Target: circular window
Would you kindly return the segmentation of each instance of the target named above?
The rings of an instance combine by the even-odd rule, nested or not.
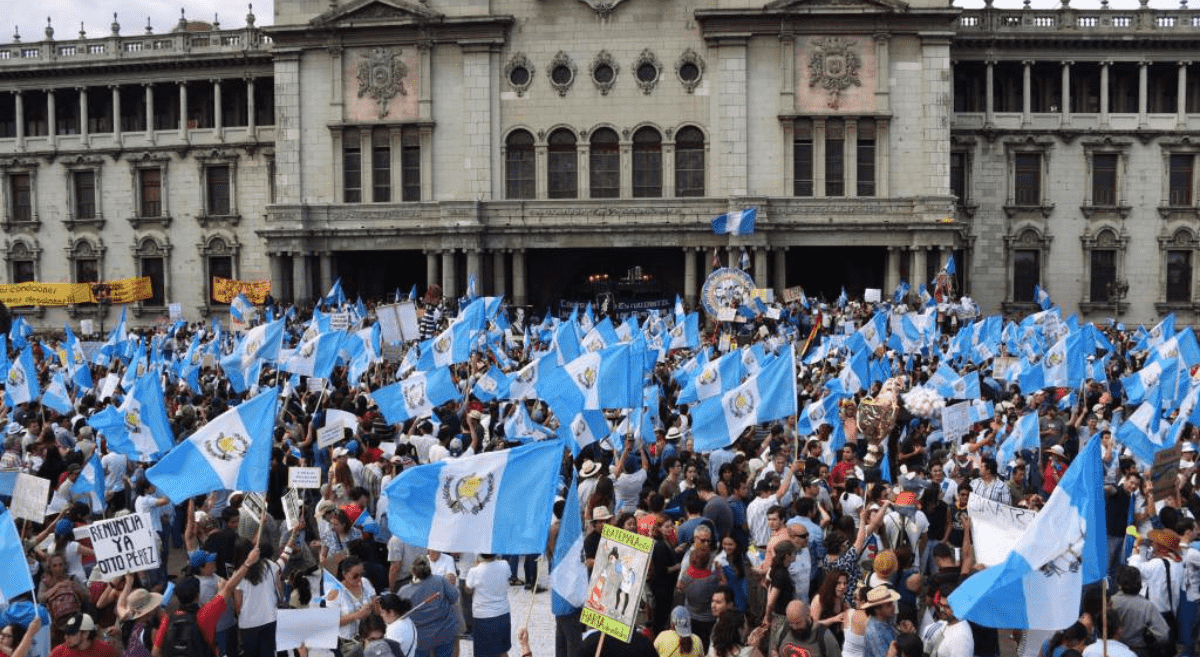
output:
[[[573,74],[570,68],[566,65],[561,64],[554,67],[551,72],[551,78],[553,82],[559,85],[565,85],[570,83],[573,77]]]
[[[699,79],[700,73],[699,67],[695,64],[690,62],[687,62],[680,66],[678,73],[681,79],[686,82],[694,82]]]
[[[641,64],[637,69],[636,75],[639,81],[647,83],[655,81],[658,75],[658,68],[651,63],[647,62]]]
[[[523,66],[517,66],[512,69],[509,74],[509,80],[512,85],[518,87],[522,87],[528,84],[530,80],[530,73],[529,69]]]
[[[594,79],[597,83],[604,84],[608,84],[612,82],[615,76],[615,71],[609,64],[601,64],[596,66],[593,72]]]

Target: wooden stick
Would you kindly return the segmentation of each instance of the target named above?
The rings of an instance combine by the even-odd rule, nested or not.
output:
[[[594,657],[599,657],[602,651],[605,639],[607,635],[603,633],[600,633],[600,637],[598,641],[596,651]],[[1107,657],[1106,655],[1103,657]]]
[[[1107,645],[1108,635],[1108,605],[1107,582],[1107,577],[1101,578],[1102,584],[1102,599],[1103,603],[1101,609],[1102,619],[1102,657],[1108,657]]]
[[[527,609],[526,618],[524,626],[527,630],[531,619],[532,609],[536,598],[538,582],[540,577],[540,567],[535,570],[535,576],[532,583],[530,600]],[[539,555],[538,562],[542,560]]]

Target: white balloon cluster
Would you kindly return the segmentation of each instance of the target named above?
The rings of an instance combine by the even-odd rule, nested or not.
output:
[[[926,419],[940,417],[941,411],[945,406],[945,399],[933,389],[924,387],[917,387],[901,396],[907,409],[914,415]]]

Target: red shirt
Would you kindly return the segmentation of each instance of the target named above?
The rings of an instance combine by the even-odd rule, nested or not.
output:
[[[118,653],[115,648],[101,640],[93,640],[86,651],[82,651],[70,648],[64,644],[60,644],[52,650],[51,657],[119,657]]]
[[[197,621],[200,630],[210,645],[214,644],[217,623],[226,610],[227,602],[223,596],[217,595],[198,610],[197,615]],[[174,616],[169,615],[164,617],[155,635],[154,642],[154,648],[161,648],[166,635],[170,619]],[[53,654],[51,657],[60,657]],[[117,657],[114,652],[112,657]],[[78,657],[76,656],[63,656],[67,657]]]

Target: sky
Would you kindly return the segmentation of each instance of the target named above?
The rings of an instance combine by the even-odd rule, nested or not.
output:
[[[144,33],[148,20],[155,33],[169,32],[179,21],[181,7],[189,19],[212,21],[216,16],[223,29],[243,28],[248,10],[247,0],[110,0],[45,0],[36,11],[30,8],[33,4],[18,0],[0,0],[0,7],[12,9],[20,7],[18,12],[2,12],[7,15],[0,21],[0,43],[11,42],[14,29],[19,29],[23,42],[41,40],[47,17],[51,19],[58,39],[77,38],[81,21],[89,39],[110,34],[113,12],[117,11],[122,34],[126,36]],[[257,26],[271,25],[274,0],[248,0],[252,2]],[[1137,0],[1109,0],[1112,9],[1132,9],[1138,6]],[[1179,0],[1151,0],[1150,7],[1178,9]],[[1085,9],[1099,6],[1099,0],[1072,0],[1071,7]],[[1032,0],[1033,9],[1059,7],[1059,0]],[[1023,0],[996,0],[995,6],[1001,8],[1020,8]],[[983,7],[983,0],[955,0],[956,5],[968,8]],[[1192,7],[1200,6],[1200,0],[1191,0]]]

